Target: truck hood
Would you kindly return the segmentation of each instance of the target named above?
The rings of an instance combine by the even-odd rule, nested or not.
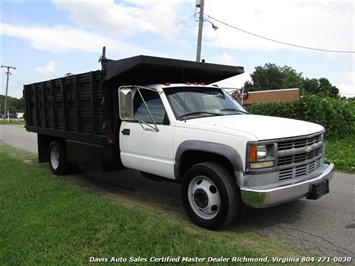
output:
[[[267,116],[255,115],[234,115],[230,116],[219,116],[204,118],[187,120],[190,127],[195,125],[197,128],[212,131],[221,131],[222,127],[227,132],[238,135],[252,135],[258,140],[265,140],[281,138],[286,138],[311,134],[323,131],[324,129],[322,126],[314,123],[291,119]]]

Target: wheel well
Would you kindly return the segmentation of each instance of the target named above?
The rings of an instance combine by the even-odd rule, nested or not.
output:
[[[199,163],[204,162],[213,162],[218,164],[224,167],[225,168],[234,176],[234,169],[231,163],[227,158],[222,155],[216,154],[216,153],[200,151],[187,151],[183,153],[179,169],[179,175],[180,179],[181,179],[185,172],[192,166]]]
[[[56,141],[62,143],[64,146],[65,144],[65,140],[63,139],[47,135],[41,134],[38,133],[38,137],[37,135],[38,141],[38,152],[39,162],[41,163],[50,161],[49,160],[49,146],[52,141]]]

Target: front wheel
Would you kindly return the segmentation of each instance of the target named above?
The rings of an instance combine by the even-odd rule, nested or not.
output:
[[[240,204],[240,192],[232,176],[225,168],[218,164],[210,162],[206,162],[195,165],[188,169],[183,178],[182,183],[182,198],[184,207],[187,213],[194,223],[201,227],[209,229],[216,229],[227,226],[235,222]]]
[[[51,170],[54,174],[59,175],[64,175],[68,173],[70,168],[70,164],[67,162],[66,155],[66,148],[64,143],[59,141],[53,141],[50,143],[49,150],[49,162]]]

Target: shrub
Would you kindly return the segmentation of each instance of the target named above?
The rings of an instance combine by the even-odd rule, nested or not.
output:
[[[272,103],[256,104],[246,108],[250,113],[290,118],[312,122],[323,125],[327,131],[326,135],[330,138],[335,139],[341,138],[352,135],[355,135],[355,101],[349,102],[340,99],[326,98],[323,99],[313,95],[307,96],[294,101],[279,103]]]

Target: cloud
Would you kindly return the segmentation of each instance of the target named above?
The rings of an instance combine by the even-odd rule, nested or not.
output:
[[[231,65],[235,65],[236,64],[236,60],[234,56],[233,55],[226,52],[223,52],[221,56],[216,57],[214,61],[221,64]]]
[[[113,45],[114,41],[96,34],[85,31],[79,28],[75,28],[62,25],[58,25],[53,27],[47,27],[31,25],[23,26],[15,26],[7,24],[1,24],[2,30],[3,30],[2,34],[23,39],[30,41],[33,47],[39,50],[46,50],[55,53],[65,53],[77,49],[87,52],[96,52],[101,49],[99,44],[99,41],[108,45]]]
[[[121,39],[128,38],[145,32],[153,34],[159,33],[166,38],[176,38],[179,34],[180,28],[175,26],[175,21],[181,18],[178,10],[181,2],[177,1],[124,1],[116,3],[112,0],[98,1],[70,1],[54,0],[53,3],[57,9],[65,10],[69,12],[69,16],[74,23],[83,28],[89,28],[108,36]],[[171,30],[166,30],[168,28]]]
[[[345,76],[347,81],[350,82],[355,86],[355,72],[345,72]]]
[[[355,86],[353,85],[349,85],[342,82],[338,85],[337,86],[339,90],[340,95],[350,98],[355,97]]]
[[[245,73],[238,75],[218,82],[219,87],[230,88],[239,88],[243,86],[245,81],[249,79],[251,75]],[[236,65],[236,60],[234,56],[233,55],[226,52],[223,52],[221,56],[219,56],[215,57],[213,61],[220,64],[229,65]]]
[[[346,72],[344,76],[345,76],[344,82],[342,82],[338,85],[337,86],[339,89],[341,95],[347,97],[355,97],[355,72]]]
[[[245,82],[247,81],[251,81],[251,78],[250,73],[246,72],[245,68],[244,70],[245,72],[236,76],[218,82],[218,85],[222,87],[233,88],[239,88],[243,87]],[[215,62],[218,63],[228,65],[236,65],[236,61],[237,61],[234,56],[225,52],[220,56],[215,58]]]
[[[0,23],[2,30],[1,34],[26,40],[30,42],[33,48],[44,51],[49,51],[54,53],[63,54],[74,51],[87,52],[96,52],[101,51],[102,46],[110,47],[110,51],[122,54],[140,53],[151,54],[156,54],[162,51],[153,51],[145,48],[147,43],[152,39],[160,43],[167,40],[172,43],[179,37],[182,27],[179,22],[187,17],[179,13],[181,2],[177,1],[152,2],[146,1],[125,1],[116,3],[112,0],[97,1],[87,0],[66,1],[60,0],[53,0],[53,5],[58,9],[67,11],[69,17],[74,24],[70,23],[43,26],[43,24],[22,24],[18,22],[12,23]]]
[[[210,0],[211,4],[207,9],[205,13],[230,25],[264,37],[292,44],[316,48],[336,50],[352,50],[353,25],[352,21],[353,17],[353,3],[349,2],[319,3],[300,1],[233,1]],[[248,50],[268,50],[291,49],[299,49],[253,36],[223,24],[216,22],[218,28],[218,36],[225,41],[220,44],[226,48]],[[214,34],[209,30],[206,35],[210,40],[210,44],[215,46],[219,45],[215,40]]]
[[[42,67],[38,67],[35,69],[38,74],[42,76],[51,76],[55,71],[55,65],[56,65],[54,61],[50,61],[48,62],[47,62],[45,66]]]
[[[66,53],[75,49],[84,52],[95,52],[100,51],[102,46],[114,47],[115,50],[123,52],[132,48],[141,50],[153,41],[157,44],[175,43],[183,43],[187,46],[191,46],[191,37],[195,42],[197,25],[192,18],[194,7],[194,1],[173,0],[165,1],[131,0],[115,2],[111,0],[98,1],[94,0],[52,0],[53,5],[56,9],[66,12],[72,23],[43,26],[34,25],[2,24],[4,35],[12,36],[28,40],[34,48],[59,53]],[[336,50],[352,50],[353,24],[353,3],[349,2],[340,3],[293,1],[245,1],[207,0],[205,8],[205,14],[227,23],[228,25],[213,21],[220,28],[216,31],[212,30],[209,23],[205,23],[203,32],[204,44],[225,49],[242,50],[266,50],[271,51],[287,49],[300,49],[259,38],[233,28],[234,27],[269,38],[293,44],[318,48]]]

